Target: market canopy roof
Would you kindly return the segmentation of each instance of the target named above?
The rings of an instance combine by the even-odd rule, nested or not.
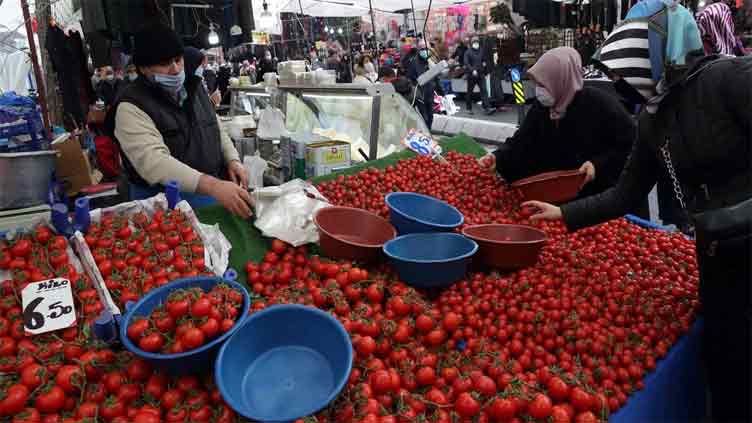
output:
[[[323,17],[332,17],[365,16],[369,14],[369,0],[302,0],[304,14],[312,16]],[[409,1],[403,0],[372,0],[371,4],[374,11],[384,13],[393,13],[401,10],[410,9],[410,5]],[[464,1],[442,0],[413,0],[415,10],[427,10],[430,4],[432,9],[442,8],[460,4],[468,3]],[[297,0],[280,0],[278,4],[283,5],[278,10],[286,12],[300,13],[300,6]]]

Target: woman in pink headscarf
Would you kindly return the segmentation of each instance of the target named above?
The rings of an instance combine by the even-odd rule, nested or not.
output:
[[[501,148],[481,159],[481,165],[496,169],[503,178],[510,182],[547,171],[579,169],[587,173],[587,183],[581,192],[581,197],[604,191],[615,184],[628,156],[635,133],[633,119],[614,94],[599,88],[583,86],[583,72],[579,53],[572,48],[563,47],[551,50],[544,54],[527,73],[536,85],[536,100],[519,129]]]

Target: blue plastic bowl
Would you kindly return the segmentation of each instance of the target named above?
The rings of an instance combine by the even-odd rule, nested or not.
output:
[[[155,367],[174,375],[180,375],[192,373],[203,373],[209,371],[215,359],[220,346],[235,332],[242,326],[242,320],[246,318],[250,305],[250,297],[246,289],[236,282],[216,277],[196,277],[175,280],[150,292],[134,305],[130,307],[121,321],[120,328],[120,339],[122,343],[129,351],[151,363]],[[221,282],[241,291],[243,298],[242,308],[239,314],[238,321],[230,330],[206,344],[194,350],[176,354],[164,354],[150,353],[142,350],[127,337],[127,328],[135,317],[147,316],[156,307],[166,301],[171,292],[180,289],[199,287],[208,292],[216,285]]]
[[[387,195],[384,200],[390,210],[390,221],[400,235],[431,232],[449,232],[464,223],[464,216],[454,207],[445,202],[430,196],[407,192],[395,192]]]
[[[352,346],[349,335],[339,321],[329,314],[316,308],[293,304],[273,306],[250,316],[237,332],[221,347],[215,366],[215,380],[222,397],[232,409],[249,419],[266,422],[287,422],[318,412],[334,400],[347,383],[353,362]]]
[[[400,236],[386,243],[383,248],[385,254],[389,257],[399,276],[406,283],[417,288],[436,288],[449,286],[464,277],[472,257],[478,250],[477,242],[456,233],[423,233]]]

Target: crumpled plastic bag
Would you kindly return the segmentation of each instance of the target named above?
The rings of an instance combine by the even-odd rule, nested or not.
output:
[[[264,109],[261,113],[258,125],[257,132],[258,138],[270,140],[280,139],[281,137],[290,135],[289,134],[286,127],[284,114],[277,108],[270,107]]]
[[[282,185],[257,189],[253,192],[255,203],[256,217],[255,226],[262,231],[263,236],[280,239],[296,247],[308,243],[318,242],[318,230],[313,221],[313,217],[318,210],[330,205],[327,199],[311,184],[300,179],[294,179]]]
[[[263,179],[264,173],[268,167],[267,161],[260,157],[258,150],[254,156],[245,156],[243,160],[243,164],[249,176],[249,180],[248,187],[254,189],[263,187],[264,183]]]

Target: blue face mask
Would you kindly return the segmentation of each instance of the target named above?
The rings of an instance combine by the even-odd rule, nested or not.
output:
[[[195,71],[195,75],[200,78],[203,78],[204,70],[203,66],[199,66]]]
[[[185,80],[185,73],[182,69],[179,74],[175,75],[163,74],[154,74],[153,77],[154,82],[159,85],[164,89],[169,92],[174,93],[178,92],[183,85]]]
[[[428,57],[428,51],[426,50],[420,50],[419,55],[422,59],[427,59]]]

